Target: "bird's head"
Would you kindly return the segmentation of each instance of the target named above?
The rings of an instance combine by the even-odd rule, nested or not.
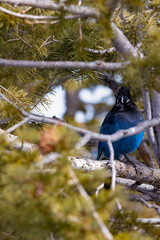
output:
[[[120,88],[118,93],[116,97],[116,102],[115,107],[119,109],[121,111],[122,111],[132,108],[134,106],[136,106],[131,97],[130,92],[130,87],[124,87],[126,86]]]

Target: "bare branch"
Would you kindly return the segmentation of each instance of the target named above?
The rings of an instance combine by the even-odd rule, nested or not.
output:
[[[145,119],[150,120],[148,119],[152,119],[151,103],[150,96],[148,88],[144,88],[142,92],[144,107],[144,109]],[[154,132],[153,127],[151,127],[146,130],[147,132],[148,139],[151,146],[154,154],[156,158],[157,160],[158,158],[158,153],[157,140],[156,140]]]
[[[0,0],[1,3],[7,3],[12,4],[15,6],[21,5],[22,6],[28,6],[38,8],[53,10],[58,11],[65,11],[76,14],[81,15],[84,17],[92,17],[96,18],[99,17],[99,13],[98,12],[95,8],[91,8],[83,6],[70,5],[66,5],[62,3],[58,3],[58,4],[55,3],[50,1],[46,1],[40,0],[41,1],[31,0]]]
[[[113,142],[107,141],[107,143],[110,153],[110,159],[109,159],[111,167],[112,172],[112,176],[111,189],[113,192],[115,190],[116,180],[116,170],[114,160],[114,151],[112,143]]]
[[[157,167],[154,160],[152,155],[148,147],[146,142],[144,141],[142,141],[142,142],[138,148],[138,150],[143,159],[148,167],[149,167],[157,169]]]
[[[155,209],[158,214],[159,216],[160,214],[160,207],[157,205],[153,203],[154,204],[151,204],[147,203],[144,199],[140,198],[137,200],[142,203],[146,206],[148,207],[146,208],[151,208]]]
[[[0,6],[0,11],[9,15],[24,19],[39,20],[49,20],[54,19],[56,18],[57,20],[57,17],[51,16],[41,16],[43,15],[39,16],[26,14],[23,14],[15,12],[12,11],[7,9]]]
[[[129,179],[134,180],[138,183],[142,184],[143,183],[151,184],[151,185],[159,187],[160,185],[160,171],[159,169],[155,169],[149,168],[144,165],[135,165],[127,164],[116,160],[114,161],[117,174],[117,177],[125,178]],[[70,158],[74,167],[86,170],[91,170],[100,169],[106,167],[109,169],[111,169],[110,162],[109,160],[99,161],[83,158],[81,157],[77,158],[71,157],[73,158]]]
[[[148,120],[141,122],[134,127],[129,128],[124,130],[120,130],[110,135],[105,135],[92,132],[88,130],[83,129],[78,127],[73,126],[65,122],[62,122],[61,120],[61,125],[73,130],[79,133],[84,135],[87,134],[91,134],[91,138],[107,142],[107,141],[114,142],[122,138],[130,136],[137,134],[141,132],[146,128],[150,127],[151,126],[155,126],[160,124],[160,117],[159,117]],[[22,115],[31,119],[29,120],[39,121],[37,122],[52,124],[58,124],[59,122],[60,121],[55,119],[57,118],[52,118],[41,116],[42,115],[32,114],[31,113],[24,111],[26,110],[21,109],[15,104],[8,99],[1,93],[0,92],[0,97],[12,105],[20,111],[21,111]]]
[[[160,224],[160,218],[137,218],[137,221],[140,222],[145,223],[156,224]]]
[[[119,28],[118,29],[114,23],[111,24],[113,25],[111,25],[115,36],[112,40],[113,45],[120,55],[121,56],[126,59],[126,58],[128,59],[132,54],[134,57],[138,57],[139,53],[138,55],[138,50],[135,48],[133,46],[128,40]]]
[[[97,72],[97,78],[98,82],[104,85],[105,86],[109,87],[113,91],[115,95],[118,93],[120,87],[120,83],[119,83],[105,72]]]
[[[20,67],[29,68],[51,69],[57,68],[60,69],[64,68],[67,69],[82,69],[99,70],[105,70],[116,71],[124,68],[130,63],[128,62],[119,62],[115,63],[99,61],[89,62],[85,62],[79,61],[81,62],[71,61],[33,61],[17,60],[13,60],[0,58],[0,66]]]
[[[23,142],[16,136],[11,134],[7,134],[6,132],[1,129],[0,130],[0,134],[4,135],[5,137],[7,142],[11,143],[14,148],[17,149],[21,149],[23,151],[32,151],[38,148],[37,147],[35,144],[33,144],[27,142]]]
[[[91,134],[89,133],[87,134],[85,134],[84,137],[82,137],[80,141],[76,144],[76,149],[80,149],[82,147],[87,144],[91,137]]]
[[[112,48],[102,50],[98,50],[89,48],[84,48],[85,51],[93,53],[102,55],[108,53],[114,52],[115,50],[115,48],[114,47],[110,47]]]
[[[137,126],[129,128],[125,130],[120,130],[113,134],[109,135],[105,135],[92,132],[78,127],[73,126],[67,123],[63,122],[60,124],[62,125],[76,131],[77,132],[81,134],[91,134],[91,138],[92,138],[103,141],[109,141],[113,142],[125,137],[131,136],[139,133],[144,130],[143,129],[160,124],[160,118],[158,117],[159,118],[154,118],[151,120],[147,120],[138,124],[137,125]],[[58,122],[57,120],[39,115],[29,113],[25,111],[21,111],[24,116],[27,117],[27,116],[31,118],[30,119],[40,122],[52,124],[57,124]]]
[[[60,21],[58,16],[47,16],[49,15],[44,16],[40,15],[41,16],[34,15],[24,14],[16,12],[14,12],[5,8],[1,7],[0,6],[0,11],[6,14],[20,18],[25,19],[35,20],[34,21],[34,23],[39,24],[37,23],[48,24],[54,24],[59,22]],[[79,18],[79,19],[84,16],[81,15],[69,15],[62,17],[67,20]],[[54,21],[43,21],[46,20],[52,20],[55,19]]]
[[[81,18],[78,18],[79,28],[79,34],[80,42],[82,42],[83,37],[82,33],[82,29]],[[82,0],[79,0],[78,3],[79,8],[80,7],[82,3]],[[82,46],[79,47],[82,48]],[[80,50],[81,50],[81,49],[80,48]]]
[[[140,171],[136,172],[135,168],[136,169],[137,169],[135,165],[133,166],[126,164],[124,164],[118,161],[115,161],[116,167],[117,172],[116,183],[119,184],[123,185],[130,189],[135,190],[142,193],[143,194],[137,195],[129,194],[130,199],[133,201],[138,201],[139,198],[142,198],[147,201],[154,201],[158,203],[160,202],[160,200],[159,189],[150,184],[152,184],[153,183],[147,184],[143,183],[142,177]],[[74,168],[79,169],[86,171],[92,171],[104,168],[111,169],[109,160],[98,161],[81,157],[68,157],[68,159],[71,163]],[[55,161],[61,155],[55,155],[55,153],[53,153],[41,159],[43,160],[38,164],[42,167],[47,164]],[[150,171],[154,170],[152,169],[147,168],[146,172],[144,177],[146,182],[148,182]],[[96,190],[96,195],[98,195],[99,190],[103,188],[104,187],[104,183],[103,182]],[[142,182],[138,184],[139,183],[135,182],[141,180],[138,178],[141,178]],[[122,171],[123,173],[124,178],[117,176],[122,176]],[[133,173],[129,173],[130,169]],[[160,170],[158,170],[158,174],[160,174]],[[129,177],[133,177],[130,180]],[[131,180],[134,178],[136,180]],[[140,170],[141,166],[139,166]],[[142,166],[142,170],[143,172],[143,168]]]
[[[30,120],[30,119],[31,118],[27,117],[25,118],[21,121],[13,126],[6,130],[6,133],[11,133],[12,132],[24,124]]]
[[[160,116],[160,108],[159,104],[160,98],[160,94],[155,90],[154,89],[151,95],[151,99],[152,115],[153,117],[157,117]],[[155,126],[154,131],[155,129],[156,140],[157,146],[156,146],[157,148],[158,156],[156,160],[157,160],[159,167],[160,165],[160,126]]]

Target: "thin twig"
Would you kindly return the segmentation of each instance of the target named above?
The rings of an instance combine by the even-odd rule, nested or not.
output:
[[[110,160],[109,158],[112,172],[112,176],[111,189],[113,191],[115,191],[116,179],[116,172],[114,160],[114,151],[113,146],[111,141],[107,141],[107,143],[110,153]]]
[[[16,124],[6,130],[6,133],[11,133],[12,132],[24,124],[30,120],[30,117],[27,117],[23,119],[23,120]]]
[[[6,14],[20,18],[24,19],[39,20],[49,20],[57,18],[58,17],[50,16],[42,16],[42,15],[40,16],[25,14],[14,12],[5,8],[4,8],[0,6],[0,11]]]
[[[150,96],[148,88],[144,88],[142,92],[144,107],[144,112],[146,121],[147,120],[152,119],[152,115],[151,104]],[[153,127],[151,127],[146,130],[148,138],[149,141],[156,159],[158,159],[158,153],[157,140],[156,140],[154,132]]]
[[[77,188],[79,191],[79,192],[83,197],[89,204],[88,205],[93,216],[99,226],[104,237],[109,240],[113,240],[113,237],[109,230],[104,223],[100,217],[97,211],[96,210],[96,209],[92,200],[88,194],[80,183],[75,173],[72,168],[69,168],[69,170],[70,176],[71,176],[74,183],[75,185],[76,183]]]
[[[76,144],[76,149],[80,149],[82,147],[90,140],[91,136],[91,134],[89,133],[87,134],[85,134],[84,137],[82,137],[80,141]]]
[[[82,29],[81,18],[78,18],[79,28],[79,32],[80,42],[82,42],[82,37],[83,39],[82,34]],[[78,6],[80,7],[82,3],[82,0],[78,0]],[[80,46],[81,48],[82,48],[82,46]],[[80,51],[81,50],[83,49],[80,49]]]
[[[139,197],[138,201],[144,204],[147,208],[151,208],[155,209],[158,214],[159,216],[160,214],[160,206],[156,205],[155,203],[151,204],[147,203],[144,199],[140,198]]]

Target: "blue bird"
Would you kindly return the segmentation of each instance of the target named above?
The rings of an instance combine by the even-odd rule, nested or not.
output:
[[[127,129],[131,127],[135,126],[140,122],[144,121],[144,119],[141,113],[138,109],[136,105],[133,101],[130,94],[130,88],[128,87],[121,87],[116,97],[116,102],[114,106],[111,110],[106,116],[104,120],[100,129],[100,133],[103,134],[108,134],[108,135],[112,134],[121,129]],[[121,139],[115,142],[113,142],[114,154],[116,160],[119,160],[120,156],[128,153],[133,152],[137,149],[143,139],[144,131],[143,131],[138,134],[124,138]],[[106,142],[99,142],[97,159],[101,159],[100,158],[103,152],[104,156],[105,157],[109,159],[110,154],[109,149]]]

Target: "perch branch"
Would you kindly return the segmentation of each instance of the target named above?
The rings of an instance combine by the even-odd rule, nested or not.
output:
[[[122,69],[123,69],[130,63],[128,62],[118,62],[114,63],[108,62],[99,61],[89,62],[85,62],[79,61],[81,62],[71,61],[34,61],[16,60],[6,59],[0,58],[0,66],[4,66],[4,67],[8,66],[13,67],[35,68],[46,69],[52,69],[56,68],[61,69],[63,68],[68,69],[81,69],[100,70],[98,71],[105,70],[116,71]]]

